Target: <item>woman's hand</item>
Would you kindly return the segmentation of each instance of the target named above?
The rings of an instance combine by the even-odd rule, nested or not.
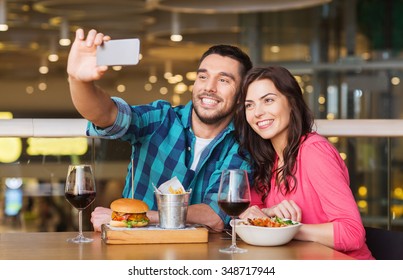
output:
[[[254,218],[263,218],[268,216],[263,212],[262,211],[258,206],[251,206],[239,216],[241,219]]]
[[[276,216],[280,218],[284,218],[293,220],[294,221],[300,222],[302,218],[302,212],[299,206],[292,200],[283,200],[282,202],[276,205],[269,208],[265,208],[261,211],[267,215],[267,216],[272,217]]]

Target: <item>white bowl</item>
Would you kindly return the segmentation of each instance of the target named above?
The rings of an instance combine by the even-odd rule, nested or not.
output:
[[[296,234],[299,230],[302,224],[297,222],[293,222],[293,225],[288,225],[284,227],[266,227],[256,226],[244,224],[248,222],[245,220],[235,219],[236,225],[235,230],[237,235],[245,242],[251,245],[262,246],[277,246],[285,244],[291,241]],[[231,219],[230,225],[233,226],[233,222]]]

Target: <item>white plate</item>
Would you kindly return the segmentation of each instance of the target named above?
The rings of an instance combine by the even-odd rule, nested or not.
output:
[[[295,224],[282,227],[263,227],[250,225],[246,225],[247,221],[245,220],[236,219],[236,225],[235,230],[238,236],[245,242],[251,245],[262,246],[277,246],[285,244],[291,241],[296,234],[299,230],[302,224],[297,222],[292,222]],[[233,222],[231,219],[230,225],[233,226]]]

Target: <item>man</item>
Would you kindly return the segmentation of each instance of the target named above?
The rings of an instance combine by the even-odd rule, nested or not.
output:
[[[249,165],[238,153],[238,145],[233,135],[232,118],[242,79],[252,65],[248,56],[238,48],[225,45],[212,46],[202,57],[197,72],[197,78],[194,84],[191,102],[184,106],[172,107],[168,102],[160,100],[147,105],[130,106],[120,98],[112,98],[105,92],[95,85],[94,81],[99,80],[107,70],[107,66],[96,66],[96,47],[111,38],[93,30],[89,31],[86,38],[83,29],[78,29],[69,56],[67,69],[72,100],[79,113],[90,122],[86,134],[131,142],[132,148],[132,161],[134,165],[134,198],[142,200],[148,204],[151,210],[147,214],[151,222],[158,222],[157,206],[152,184],[158,185],[176,176],[185,188],[192,191],[187,218],[188,223],[204,224],[216,230],[221,230],[229,219],[218,207],[217,196],[221,171],[225,169],[250,169]],[[99,231],[102,224],[109,222],[112,210],[98,206],[92,214],[91,220],[95,230]],[[124,197],[132,197],[131,176],[132,167],[130,163],[123,193]]]

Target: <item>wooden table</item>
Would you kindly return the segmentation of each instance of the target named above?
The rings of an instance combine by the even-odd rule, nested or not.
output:
[[[75,237],[76,232],[47,232],[23,233],[18,232],[14,233],[0,233],[0,259],[5,260],[235,260],[330,260],[351,259],[349,256],[315,242],[292,241],[286,245],[275,247],[265,247],[251,246],[239,240],[238,247],[249,249],[247,253],[233,255],[220,253],[219,249],[229,246],[231,242],[226,235],[209,233],[209,242],[205,243],[179,244],[157,244],[135,245],[114,245],[106,244],[102,241],[100,232],[85,232],[85,236],[94,238],[93,243],[83,244],[74,244],[66,242],[67,238]]]

